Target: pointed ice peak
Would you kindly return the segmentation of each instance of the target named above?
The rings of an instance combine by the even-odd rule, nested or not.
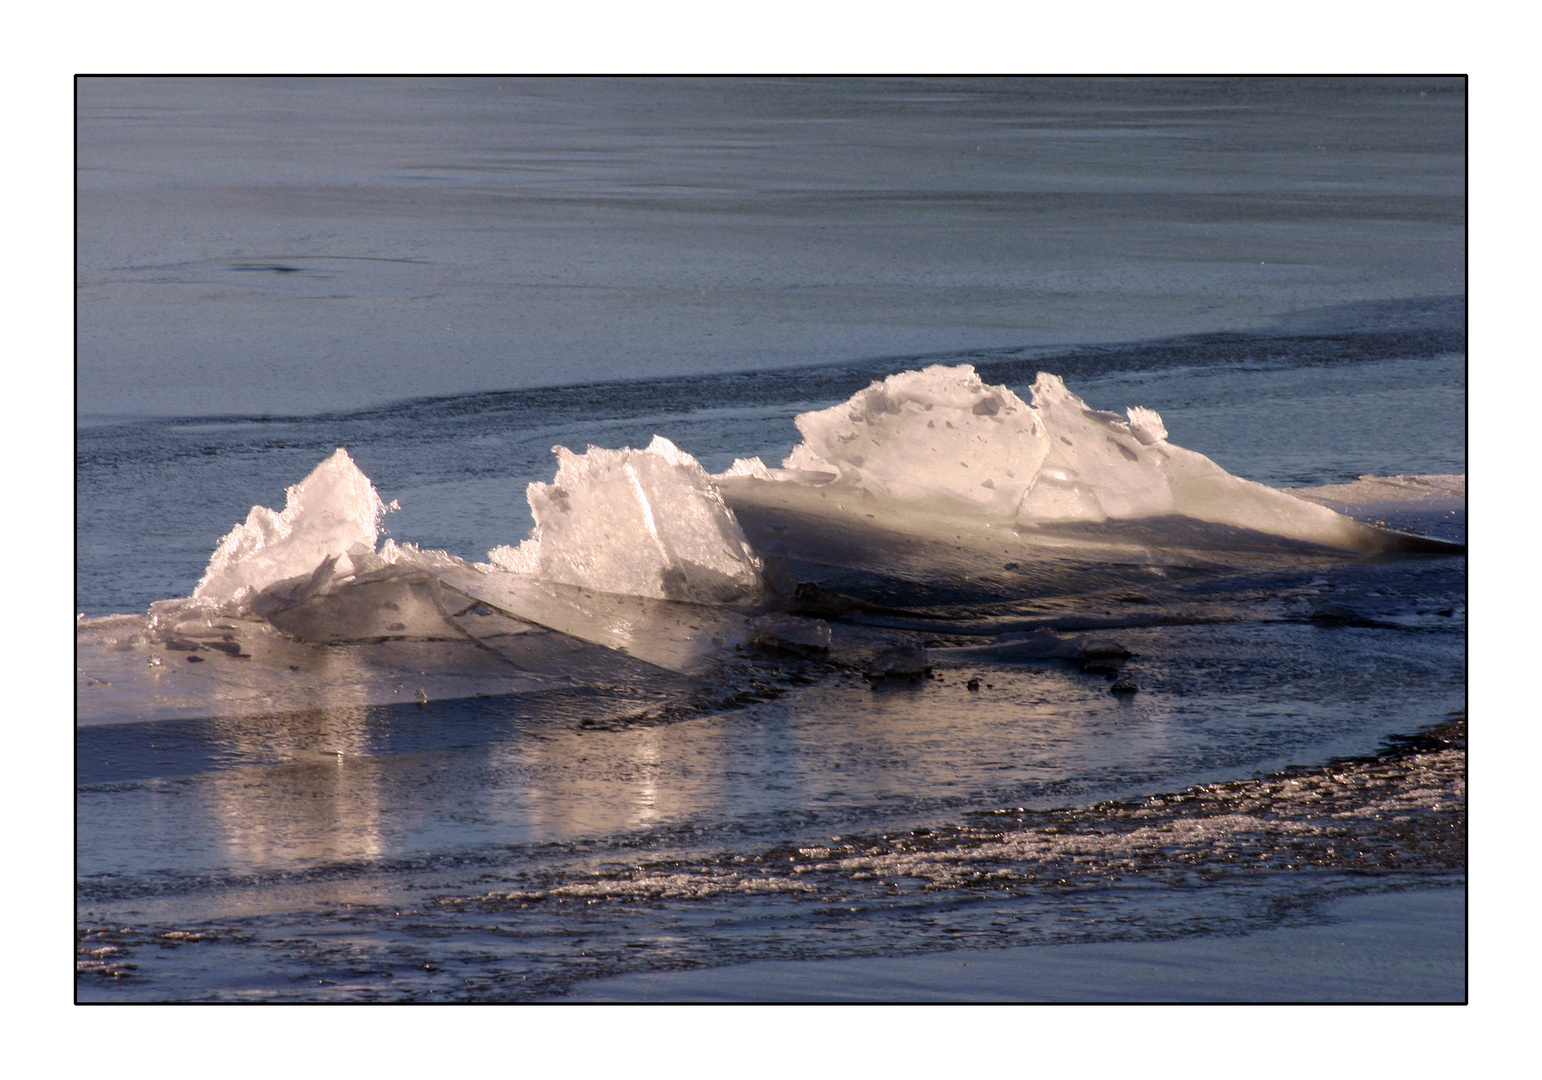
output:
[[[613,593],[704,603],[724,603],[755,593],[760,587],[759,565],[744,540],[738,522],[697,460],[660,435],[643,450],[590,447],[583,456],[555,447],[559,464],[553,483],[531,483],[526,490],[535,524],[531,536],[517,547],[499,546],[489,553],[489,563],[503,570]]]
[[[262,506],[253,506],[244,524],[239,524],[222,539],[193,595],[197,599],[219,604],[244,604],[251,596],[277,581],[308,574],[330,558],[373,554],[386,507],[368,478],[341,447],[300,482],[287,489],[285,509],[279,513]]]
[[[1131,406],[1126,411],[1131,432],[1142,445],[1149,446],[1166,439],[1168,432],[1159,414],[1154,410],[1139,406]]]
[[[768,481],[772,479],[772,474],[761,459],[757,457],[735,459],[731,467],[719,476],[726,477],[750,477],[756,479]]]
[[[693,456],[681,450],[668,439],[655,433],[652,440],[646,448],[646,452],[659,456],[672,465],[689,469],[694,467],[699,469],[699,465]]]

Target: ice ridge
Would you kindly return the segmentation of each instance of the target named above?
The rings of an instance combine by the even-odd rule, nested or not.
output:
[[[1363,524],[1320,504],[1231,475],[1204,456],[1173,444],[1158,413],[1133,406],[1123,416],[1090,408],[1055,375],[1040,373],[1026,403],[1007,387],[988,385],[970,365],[934,366],[877,381],[839,405],[797,416],[801,440],[777,470],[744,458],[716,477],[662,435],[642,449],[590,447],[582,454],[554,446],[558,469],[552,483],[531,482],[526,491],[535,525],[522,544],[494,547],[482,569],[615,594],[700,604],[728,604],[765,596],[764,564],[734,513],[775,506],[827,522],[826,536],[860,546],[873,529],[967,544],[972,534],[993,546],[1081,536],[1107,540],[1110,528],[1139,525],[1125,537],[1150,545],[1193,541],[1195,524],[1214,527],[1218,546],[1241,531],[1351,550],[1397,550],[1396,535]],[[257,596],[320,575],[335,582],[400,561],[404,548],[375,553],[386,504],[344,449],[338,449],[288,492],[282,512],[259,506],[222,538],[191,598],[204,605],[251,610]]]

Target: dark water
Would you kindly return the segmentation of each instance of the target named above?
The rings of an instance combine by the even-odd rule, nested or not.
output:
[[[988,348],[1134,340],[1259,327],[1290,313],[1357,302],[1462,294],[1465,290],[1465,82],[1461,80],[83,80],[78,83],[79,414],[84,415],[310,414],[433,395],[767,369]]]
[[[120,82],[82,82],[77,611],[128,614],[191,591],[221,534],[343,445],[398,510],[385,520],[393,537],[476,561],[529,530],[524,485],[552,478],[551,446],[639,446],[661,432],[715,471],[746,455],[777,463],[798,438],[790,420],[892,373],[943,359],[1023,393],[1038,369],[1057,373],[1095,408],[1156,407],[1176,443],[1207,454],[1233,473],[1279,487],[1343,483],[1361,475],[1465,475],[1464,98],[1461,82],[876,82],[872,83]],[[1465,880],[1466,557],[1209,556],[1167,577],[1083,563],[1063,590],[1005,598],[960,581],[951,592],[865,593],[908,614],[825,606],[836,644],[824,658],[744,649],[701,685],[640,676],[546,692],[386,706],[361,704],[77,728],[77,994],[84,1000],[525,1000],[616,973],[738,962],[1237,933],[1306,920],[1333,896]],[[1006,658],[978,648],[1004,632],[1044,629],[1117,641],[1122,695],[1097,663]],[[900,638],[928,645],[933,678],[870,683],[862,658]],[[1411,502],[1391,526],[1463,540],[1465,507]],[[201,651],[200,663],[242,665],[229,651]],[[825,580],[862,601],[863,580]]]

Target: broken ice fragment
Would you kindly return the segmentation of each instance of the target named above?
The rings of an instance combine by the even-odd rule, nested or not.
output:
[[[582,456],[557,446],[558,469],[553,484],[533,483],[526,490],[536,528],[519,547],[501,546],[489,552],[490,562],[501,569],[606,592],[702,603],[724,603],[757,593],[761,586],[759,561],[748,548],[737,521],[696,459],[657,435],[645,450],[589,448]]]
[[[299,483],[287,489],[285,509],[281,512],[254,505],[246,519],[222,539],[192,597],[215,604],[242,604],[268,586],[290,578],[312,574],[325,560],[374,552],[381,518],[387,510],[372,484],[341,447]]]

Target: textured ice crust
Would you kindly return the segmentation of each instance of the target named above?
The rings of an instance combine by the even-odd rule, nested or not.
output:
[[[192,597],[215,606],[246,606],[256,594],[284,580],[315,573],[324,562],[374,554],[381,520],[387,509],[371,482],[341,447],[300,482],[288,488],[285,510],[277,512],[262,506],[253,506],[244,524],[239,524],[222,539]]]
[[[937,366],[891,376],[855,394],[848,402],[822,411],[799,415],[795,421],[803,440],[782,463],[785,470],[832,475],[835,482],[864,489],[874,495],[906,503],[941,503],[962,511],[981,512],[997,518],[1011,518],[1044,461],[1050,444],[1039,416],[1008,388],[986,386],[969,365],[953,368]]]
[[[526,492],[536,527],[520,547],[501,546],[488,553],[491,563],[502,570],[613,593],[708,604],[725,603],[756,594],[761,586],[759,561],[749,548],[735,518],[701,464],[663,437],[656,436],[647,448],[615,450],[591,447],[581,456],[561,446],[553,448],[559,464],[554,483],[531,483]]]
[[[887,504],[885,517],[905,528],[924,529],[928,520],[964,517],[1029,533],[1046,527],[1179,517],[1313,543],[1352,548],[1374,546],[1374,531],[1326,508],[1230,474],[1204,456],[1169,443],[1165,426],[1155,411],[1135,406],[1125,416],[1091,409],[1055,375],[1039,373],[1028,405],[1006,387],[986,385],[970,365],[934,366],[877,381],[844,404],[796,418],[803,442],[786,458],[780,471],[769,470],[757,459],[737,462],[720,480],[758,479],[796,484],[829,484]]]

